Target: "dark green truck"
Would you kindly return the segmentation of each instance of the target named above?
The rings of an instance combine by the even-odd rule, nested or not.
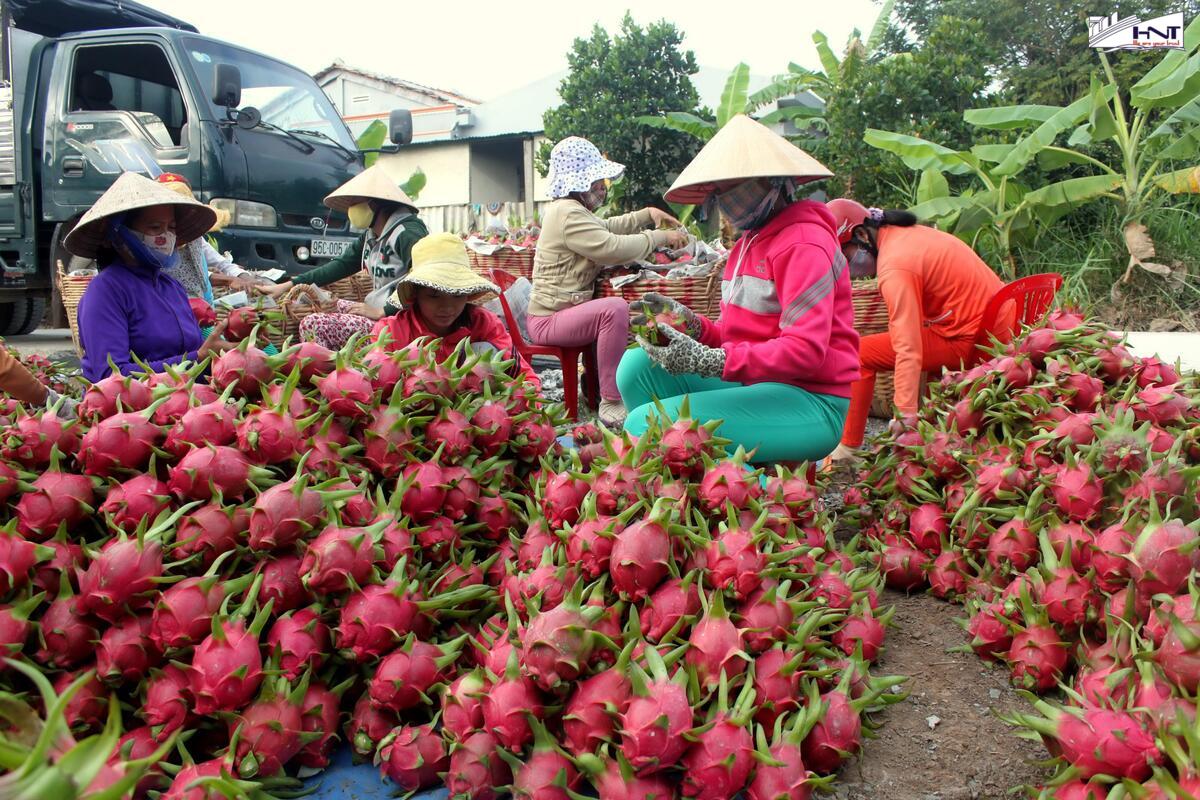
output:
[[[336,109],[308,74],[284,62],[198,34],[191,25],[127,0],[0,0],[2,59],[0,85],[0,335],[25,333],[38,327],[52,294],[54,264],[72,262],[60,245],[66,223],[94,202],[125,169],[153,176],[166,170],[186,176],[200,199],[228,209],[234,221],[217,237],[220,249],[230,251],[238,264],[251,269],[280,268],[291,274],[304,271],[335,256],[355,238],[344,215],[329,213],[321,198],[362,169],[362,156]],[[411,140],[411,117],[398,110],[389,122],[393,145]]]

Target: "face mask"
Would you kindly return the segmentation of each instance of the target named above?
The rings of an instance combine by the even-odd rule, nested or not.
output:
[[[594,211],[602,205],[603,205],[607,197],[607,188],[602,182],[598,188],[589,189],[587,192],[579,193],[578,198],[582,205],[590,211]]]
[[[876,274],[876,260],[874,255],[869,251],[867,247],[860,245],[856,250],[853,256],[849,259],[848,266],[851,277],[864,277]]]
[[[176,233],[169,231],[157,234],[144,234],[133,230],[134,235],[145,245],[147,249],[162,256],[170,256],[176,250]]]
[[[369,203],[360,203],[350,207],[347,212],[349,220],[351,226],[358,229],[365,229],[369,227],[373,221],[375,212]]]
[[[743,231],[758,228],[768,220],[782,193],[782,187],[763,181],[747,181],[717,196],[718,205],[733,227]]]

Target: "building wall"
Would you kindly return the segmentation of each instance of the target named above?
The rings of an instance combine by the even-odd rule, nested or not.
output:
[[[448,142],[441,144],[419,147],[402,148],[398,153],[380,155],[379,162],[399,182],[404,181],[419,168],[426,174],[427,182],[417,201],[419,206],[464,205],[470,203],[470,145],[464,142]]]
[[[498,202],[502,203],[515,202],[523,199],[522,180],[523,153],[520,140],[471,144],[470,169],[470,199],[472,203],[483,204]]]

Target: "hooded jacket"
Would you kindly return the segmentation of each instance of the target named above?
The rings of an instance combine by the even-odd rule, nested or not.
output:
[[[77,310],[80,340],[84,353],[81,363],[83,376],[94,383],[110,374],[109,358],[124,376],[144,369],[133,360],[135,356],[155,371],[161,371],[164,365],[195,359],[204,339],[190,306],[185,289],[176,279],[158,269],[141,265],[133,266],[118,262],[105,267],[89,284]]]
[[[823,204],[806,199],[789,205],[759,229],[745,232],[730,252],[722,284],[721,316],[719,323],[702,318],[701,342],[712,347],[721,347],[727,353],[723,379],[748,384],[770,382],[790,384],[818,394],[849,397],[851,383],[859,377],[858,336],[855,327],[848,268],[837,239],[835,220]]]

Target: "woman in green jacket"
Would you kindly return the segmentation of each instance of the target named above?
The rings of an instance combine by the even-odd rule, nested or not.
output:
[[[380,165],[374,165],[341,186],[324,199],[324,204],[331,209],[347,213],[352,227],[366,229],[357,241],[337,258],[281,284],[260,288],[264,293],[277,297],[298,284],[324,286],[366,269],[371,275],[374,288],[363,303],[338,299],[336,312],[311,314],[300,323],[300,338],[315,341],[331,349],[341,349],[355,333],[369,334],[375,321],[399,312],[401,304],[395,291],[399,281],[409,271],[412,246],[429,232],[419,217],[417,207]]]

